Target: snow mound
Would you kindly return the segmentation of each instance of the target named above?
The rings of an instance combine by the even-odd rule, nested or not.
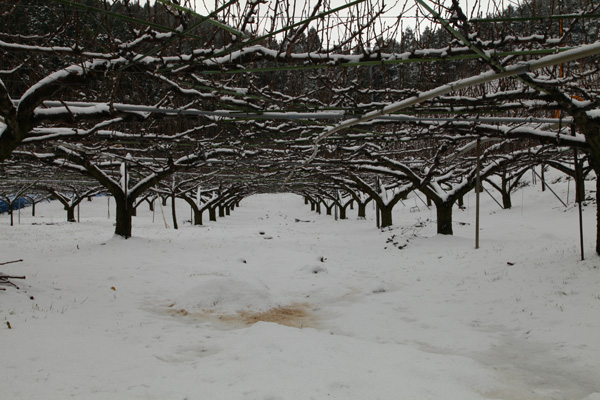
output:
[[[190,313],[208,313],[231,314],[241,312],[248,310],[257,311],[263,311],[276,306],[272,301],[267,287],[259,281],[249,281],[241,280],[230,277],[216,277],[207,280],[188,291],[184,297],[177,302],[177,306],[185,310]]]

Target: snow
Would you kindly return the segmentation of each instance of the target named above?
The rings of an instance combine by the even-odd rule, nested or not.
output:
[[[585,113],[591,118],[594,119],[600,118],[600,109],[593,109],[595,110],[590,110]]]
[[[314,214],[301,198],[290,194],[253,195],[229,216],[210,223],[206,212],[202,228],[183,223],[177,231],[164,226],[172,225],[168,209],[156,203],[155,216],[142,203],[134,220],[134,237],[126,240],[113,236],[114,201],[101,196],[81,203],[81,223],[65,223],[66,213],[58,202],[38,204],[35,217],[21,209],[21,223],[10,228],[8,215],[0,215],[3,250],[1,262],[23,259],[21,263],[0,266],[3,273],[28,277],[0,294],[1,385],[4,399],[200,399],[583,399],[600,400],[600,258],[593,253],[595,205],[584,206],[586,261],[579,261],[577,210],[573,204],[573,186],[564,179],[551,186],[565,200],[570,189],[570,205],[565,209],[549,191],[541,192],[539,186],[529,186],[514,194],[512,210],[501,210],[486,194],[482,195],[481,248],[474,250],[474,196],[465,197],[466,210],[454,209],[454,236],[435,235],[435,213],[412,195],[394,208],[394,229],[377,231],[371,205],[366,220],[356,220],[356,208],[348,211],[349,219],[336,221],[330,216]],[[188,218],[189,205],[177,203],[179,218]]]

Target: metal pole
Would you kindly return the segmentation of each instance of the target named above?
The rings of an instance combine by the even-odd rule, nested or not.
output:
[[[549,189],[554,196],[566,207],[567,207],[567,205],[557,194],[551,187],[550,185],[545,182],[541,176],[537,174],[533,168],[532,170],[537,177],[542,181],[544,181],[545,186]]]
[[[578,150],[574,148],[575,177],[575,185],[576,199],[578,199],[579,226],[580,241],[581,259],[583,262],[584,258],[584,244],[583,227],[582,210],[582,206],[583,196],[578,196],[579,194],[581,183],[581,172],[579,167],[578,158]],[[573,135],[575,135],[575,125],[571,123],[571,130]]]
[[[376,222],[376,224],[377,228],[381,228],[380,219],[380,210],[379,203],[375,202]],[[381,183],[379,177],[377,177],[376,182],[376,189],[381,192]]]
[[[476,221],[475,244],[475,249],[479,249],[479,243],[480,215],[480,188],[481,182],[480,177],[481,159],[480,161],[481,155],[481,141],[478,136],[477,143],[477,155],[476,178]]]
[[[127,170],[127,166],[125,161],[124,164],[123,170],[124,178],[124,183],[123,187],[125,200],[125,209],[127,209],[128,197],[128,193]]]
[[[494,201],[501,209],[505,209],[504,208],[500,203],[486,188],[482,186],[482,188]]]

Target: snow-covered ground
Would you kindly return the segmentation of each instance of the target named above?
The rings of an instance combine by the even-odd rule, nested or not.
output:
[[[356,219],[356,210],[349,210],[350,220],[335,221],[331,216],[313,214],[300,197],[289,194],[256,195],[248,198],[229,217],[197,227],[189,225],[189,207],[179,204],[180,230],[167,229],[159,206],[154,216],[143,204],[134,220],[134,237],[126,241],[113,235],[113,209],[108,219],[107,197],[81,203],[81,223],[66,223],[66,213],[56,201],[39,205],[36,218],[26,209],[21,212],[21,223],[11,228],[7,215],[0,216],[3,262],[21,259],[25,261],[1,266],[2,273],[28,276],[24,281],[15,281],[21,288],[0,292],[0,395],[2,399],[334,399],[600,399],[600,258],[594,254],[595,205],[584,207],[586,261],[580,261],[577,211],[572,203],[565,209],[552,194],[530,186],[514,194],[512,210],[502,210],[484,193],[480,250],[474,250],[474,196],[465,199],[466,211],[454,210],[454,237],[435,235],[435,213],[414,197],[396,207],[393,230],[376,230],[370,205],[367,221]],[[552,186],[565,199],[567,186],[564,180]]]

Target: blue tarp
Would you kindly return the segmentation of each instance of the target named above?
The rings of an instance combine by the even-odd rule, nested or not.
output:
[[[13,201],[13,209],[16,210],[30,205],[30,201],[24,198],[19,198],[14,200]],[[3,201],[0,201],[0,213],[8,212],[9,208],[9,204]]]

